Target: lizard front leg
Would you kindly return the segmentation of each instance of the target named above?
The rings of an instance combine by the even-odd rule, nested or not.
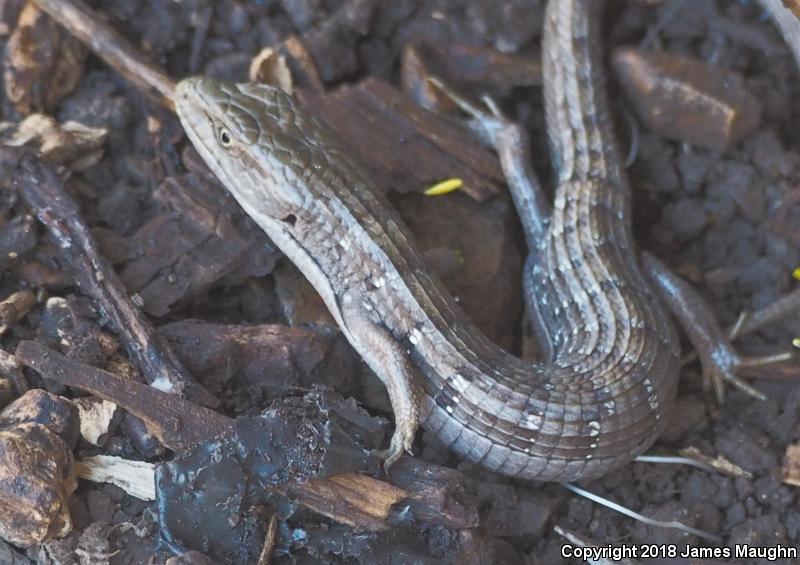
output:
[[[368,318],[362,309],[358,308],[346,296],[342,306],[342,317],[352,345],[370,368],[386,386],[395,418],[395,428],[388,450],[377,452],[387,470],[406,451],[410,453],[415,434],[419,426],[420,408],[422,400],[422,390],[418,382],[418,372],[409,357],[408,353],[397,339],[384,327]]]

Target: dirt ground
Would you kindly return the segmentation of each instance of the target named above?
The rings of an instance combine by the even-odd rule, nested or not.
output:
[[[614,2],[604,23],[606,47],[641,44],[649,32],[654,46],[738,72],[763,107],[757,130],[722,152],[661,139],[640,125],[634,137],[629,120],[617,120],[623,149],[635,138],[637,160],[629,167],[637,241],[699,287],[724,325],[733,323],[741,310],[760,308],[795,287],[791,272],[800,265],[800,203],[792,209],[792,196],[800,192],[799,70],[775,28],[752,1],[666,0],[654,8],[643,2]],[[54,108],[56,119],[110,128],[104,159],[80,174],[72,186],[82,213],[125,283],[145,298],[146,310],[194,375],[204,382],[217,381],[227,415],[255,414],[287,386],[310,387],[316,378],[345,395],[357,397],[375,414],[390,415],[382,387],[341,340],[328,332],[300,334],[288,360],[222,367],[196,354],[203,336],[183,341],[177,323],[190,318],[217,324],[290,324],[302,329],[324,316],[305,302],[303,281],[268,241],[257,241],[243,266],[205,288],[187,290],[173,300],[163,293],[143,260],[159,243],[141,239],[142,228],[163,215],[166,199],[158,195],[148,118],[156,115],[165,125],[160,151],[172,152],[174,162],[187,143],[175,118],[149,104],[122,78],[91,55],[77,89]],[[329,89],[373,76],[398,86],[401,49],[412,41],[488,46],[538,60],[543,6],[539,0],[395,0],[172,1],[107,0],[90,2],[116,28],[174,77],[202,74],[243,81],[252,55],[295,32],[304,38]],[[682,370],[678,400],[670,424],[651,452],[666,455],[691,446],[710,456],[722,456],[754,475],[752,479],[734,478],[686,466],[637,463],[581,486],[655,519],[675,520],[722,537],[722,545],[800,546],[800,505],[797,488],[781,483],[781,467],[786,447],[800,440],[800,389],[796,373],[752,381],[769,399],[763,403],[730,389],[722,406],[702,385],[699,364],[692,361]],[[495,341],[519,353],[523,332],[521,281],[525,245],[512,203],[505,193],[479,203],[461,191],[438,198],[423,197],[418,186],[389,196],[420,240],[423,251],[472,319]],[[480,536],[493,563],[572,564],[560,554],[565,540],[553,530],[557,525],[599,544],[669,544],[707,546],[709,542],[673,530],[647,526],[574,495],[558,485],[512,481],[459,461],[422,432],[414,450],[420,458],[459,469],[480,511]],[[39,563],[163,563],[170,554],[161,545],[153,507],[112,486],[83,483],[70,504],[76,530],[66,541],[28,552]],[[343,526],[302,512],[281,526],[274,563],[369,562],[381,547],[394,563],[448,563],[457,555],[458,533],[440,526],[401,524],[393,531],[359,538]],[[532,134],[535,168],[547,186],[552,186],[540,87],[528,85],[494,93],[512,117],[524,123]],[[1,339],[3,348],[13,352],[17,341],[36,336],[58,347],[59,312],[42,304]],[[22,254],[47,266],[56,252],[41,229],[25,219],[22,206],[3,205],[12,234],[30,234]],[[800,334],[800,317],[795,316],[736,343],[740,351],[762,353],[782,349]],[[48,280],[46,294],[67,299],[70,313],[93,331],[103,329],[103,318],[68,279]],[[163,452],[132,442],[123,425],[99,451],[134,459],[163,460]],[[2,265],[1,296],[30,283],[13,265]],[[611,78],[612,103],[618,115],[631,111]],[[77,561],[75,549],[83,542],[100,554]],[[259,378],[267,372],[287,377],[281,385],[265,385]],[[82,352],[80,359],[102,367],[109,357]],[[20,117],[6,100],[3,120],[14,121]],[[98,451],[82,443],[77,454]],[[53,393],[64,390],[44,382]]]

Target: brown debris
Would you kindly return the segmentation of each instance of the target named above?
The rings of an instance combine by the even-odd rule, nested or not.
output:
[[[0,501],[0,537],[17,545],[25,547],[40,543],[49,538],[65,536],[72,528],[68,499],[77,487],[70,443],[63,438],[73,436],[77,430],[77,411],[69,401],[39,390],[29,392],[0,413]]]
[[[70,401],[40,389],[32,389],[4,409],[0,414],[0,428],[12,428],[21,424],[41,424],[57,435],[71,448],[77,444],[79,429],[79,417],[77,407]]]
[[[20,11],[26,3],[26,0],[0,0],[0,37],[5,37],[12,33],[16,26]]]
[[[272,271],[278,252],[265,235],[241,210],[233,199],[218,182],[192,173],[167,178],[153,196],[169,209],[143,225],[131,238],[132,258],[122,270],[120,276],[127,289],[140,295],[143,310],[152,316],[164,316],[177,302],[197,295],[225,277],[243,279],[252,276],[262,276]]]
[[[291,326],[300,326],[306,324],[315,324],[333,326],[337,325],[330,312],[319,294],[297,268],[286,261],[282,261],[272,273],[275,283],[276,292],[280,301],[284,317]]]
[[[105,143],[108,133],[106,129],[89,127],[73,121],[68,121],[60,125],[54,118],[41,114],[31,114],[19,123],[0,123],[0,136],[3,144],[12,147],[30,147],[45,161],[52,164],[62,165],[71,171],[84,170],[96,164],[102,157]]]
[[[29,214],[13,216],[9,221],[0,220],[0,269],[11,265],[23,270],[32,263],[19,261],[36,247],[37,242],[34,217]]]
[[[15,397],[14,386],[10,380],[0,377],[0,408],[5,407],[13,401]]]
[[[109,482],[122,489],[128,494],[142,500],[155,500],[155,488],[154,477],[156,465],[145,461],[127,460],[115,456],[97,455],[76,461],[76,474],[79,478],[95,482]]]
[[[782,479],[784,483],[791,485],[800,487],[800,443],[787,446],[782,467]]]
[[[251,82],[258,82],[279,87],[290,95],[293,93],[293,89],[292,76],[287,64],[286,58],[278,51],[272,47],[268,47],[261,50],[251,61],[248,73],[248,80]]]
[[[81,397],[73,400],[73,402],[78,408],[80,415],[80,433],[84,440],[91,444],[99,446],[104,444],[104,441],[113,430],[112,423],[116,423],[119,420],[117,407],[114,403],[92,397]]]
[[[121,378],[110,373],[70,359],[33,341],[21,341],[15,354],[21,363],[37,371],[43,376],[68,386],[75,387],[116,404],[142,419],[165,446],[174,449],[179,449],[218,435],[228,432],[232,422],[227,418],[208,409],[185,401],[173,394],[169,394],[137,382]]]
[[[267,401],[288,394],[297,388],[309,388],[320,382],[320,372],[332,372],[330,380],[346,389],[347,374],[340,375],[331,364],[332,349],[339,334],[318,332],[308,328],[283,326],[278,324],[246,325],[223,325],[188,319],[164,325],[158,330],[191,372],[211,391],[220,392],[235,375],[239,377],[238,385],[252,393],[256,389],[263,389]]]
[[[119,344],[113,336],[102,331],[96,320],[91,304],[86,298],[73,295],[66,298],[55,296],[47,299],[38,330],[39,339],[73,359],[77,359],[94,366],[105,366],[109,358],[118,351]]]
[[[398,192],[419,192],[446,178],[459,177],[464,181],[463,190],[476,200],[482,201],[499,193],[503,178],[497,158],[479,144],[469,132],[414,104],[389,84],[377,79],[371,78],[352,86],[345,86],[325,95],[316,95],[309,92],[298,92],[298,97],[304,107],[319,117],[337,132],[360,159],[369,165],[377,175],[381,188],[390,188]]]
[[[702,453],[698,448],[692,446],[680,450],[679,454],[683,457],[691,459],[708,468],[716,471],[722,474],[735,478],[753,479],[753,474],[730,461],[729,459],[722,455],[718,455],[715,457],[711,457]]]
[[[20,113],[27,114],[40,111],[51,112],[60,100],[75,89],[83,73],[83,63],[86,53],[85,48],[71,35],[32,3],[27,3],[20,13],[16,28],[9,39],[4,62],[4,76],[6,95]]]
[[[310,91],[317,92],[324,92],[325,88],[313,59],[302,39],[295,35],[291,35],[276,47],[276,51],[284,57],[294,83],[299,88]]]
[[[477,85],[483,88],[491,88],[504,91],[514,87],[541,85],[542,73],[540,60],[502,52],[492,48],[467,45],[439,45],[420,43],[407,45],[403,48],[401,63],[401,79],[404,92],[422,106],[431,109],[445,110],[454,108],[452,100],[430,84],[427,80],[434,74],[446,82],[456,85]]]
[[[91,296],[110,321],[148,382],[157,382],[161,388],[179,394],[195,395],[199,401],[214,405],[217,400],[197,385],[170,350],[161,341],[148,321],[132,301],[125,287],[113,269],[100,254],[91,232],[81,217],[77,205],[65,190],[62,180],[53,169],[29,155],[17,150],[0,150],[0,166],[3,170],[3,182],[15,189],[59,243],[63,254],[72,268],[83,292]]]
[[[200,550],[219,561],[242,563],[253,563],[261,551],[265,527],[265,513],[277,506],[286,518],[295,512],[283,504],[285,498],[274,493],[284,485],[306,485],[309,481],[355,471],[377,471],[377,459],[369,454],[375,446],[369,439],[378,420],[369,416],[353,402],[344,401],[339,395],[317,388],[303,396],[280,399],[258,416],[236,418],[232,433],[196,445],[159,466],[156,471],[156,501],[163,538],[172,545]]]
[[[742,78],[734,73],[717,68],[695,59],[671,53],[647,51],[631,48],[619,48],[614,51],[612,58],[614,71],[639,118],[657,135],[682,142],[718,149],[723,149],[753,132],[760,123],[761,107],[759,101],[746,89]]]
[[[415,235],[419,250],[423,251],[426,262],[439,277],[475,325],[494,342],[508,350],[514,346],[522,294],[521,289],[522,266],[517,245],[516,212],[511,202],[497,200],[490,206],[475,201],[462,194],[455,193],[444,197],[432,198],[415,194],[404,195],[392,199],[393,204]]]
[[[24,318],[36,302],[34,294],[29,289],[24,289],[15,292],[0,302],[0,337],[12,326]]]
[[[355,531],[387,531],[390,527],[386,520],[394,505],[408,497],[408,493],[403,489],[364,475],[352,473],[332,477],[323,481],[313,481],[306,483],[300,488],[289,487],[287,494],[296,501],[316,512],[339,522],[353,527]],[[369,492],[369,496],[363,495]]]
[[[433,74],[429,63],[424,55],[424,49],[422,45],[410,44],[403,49],[401,60],[401,81],[403,92],[418,105],[424,108],[445,113],[455,111],[457,107],[451,97],[447,96],[432,84],[429,80]]]
[[[174,82],[159,69],[145,61],[144,57],[117,32],[105,23],[89,8],[79,0],[32,0],[35,4],[91,49],[97,55],[131,82],[154,101],[173,111]]]
[[[440,525],[455,529],[474,528],[478,526],[478,516],[475,501],[465,495],[464,475],[454,469],[431,464],[408,456],[403,456],[392,467],[389,474],[390,482],[406,490],[408,494],[402,505],[407,506],[402,509],[419,522]]]
[[[268,565],[271,561],[271,556],[278,538],[278,521],[277,516],[273,514],[270,518],[266,530],[265,539],[256,565]]]
[[[12,383],[14,388],[15,396],[20,396],[27,392],[28,388],[27,380],[23,374],[21,366],[17,360],[16,357],[1,349],[0,350],[0,378],[8,381]]]
[[[477,523],[477,510],[473,502],[461,499],[463,476],[456,471],[404,457],[393,468],[389,484],[360,476],[340,475],[336,477],[297,483],[284,488],[279,481],[275,485],[276,492],[283,492],[297,501],[334,519],[365,531],[386,530],[395,511],[399,511],[408,519],[425,520],[455,528],[475,527]],[[232,433],[234,421],[209,410],[146,386],[70,360],[34,342],[20,343],[16,354],[22,363],[63,384],[79,388],[115,403],[144,420],[157,433],[164,444],[174,449],[184,450],[193,445],[201,445],[211,453],[218,453],[213,445],[201,443],[215,437],[224,442]],[[345,425],[354,429],[339,437],[338,456],[332,458],[330,465],[313,465],[317,473],[329,474],[341,465],[352,465],[356,463],[355,453],[364,453],[363,447],[351,446],[343,438],[361,437],[373,448],[384,433],[375,428],[375,419],[368,417],[351,401],[334,401],[331,405],[343,418],[332,430],[341,431]],[[286,423],[288,414],[297,414],[297,408],[291,408],[293,399],[280,400],[277,406],[284,404],[289,410],[279,420]],[[248,438],[248,419],[237,419],[239,437]],[[285,431],[286,436],[300,439],[302,443],[292,449],[312,449],[314,443]],[[280,426],[272,426],[272,441],[276,441]],[[293,457],[294,466],[301,464],[299,458]],[[266,437],[270,434],[256,433],[254,437]],[[341,455],[349,450],[356,450],[348,456]],[[401,506],[403,510],[396,510],[394,504]],[[309,405],[318,406],[319,399]]]

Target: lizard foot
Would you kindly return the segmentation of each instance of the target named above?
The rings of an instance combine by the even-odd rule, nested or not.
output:
[[[731,344],[732,339],[743,333],[743,328],[751,318],[745,313],[730,331],[724,332],[719,325],[709,305],[692,286],[672,272],[656,258],[648,253],[642,253],[642,264],[654,283],[661,296],[688,335],[701,361],[703,375],[706,382],[711,384],[720,403],[724,400],[725,382],[759,400],[765,400],[766,396],[739,376],[743,370],[787,361],[794,356],[791,352],[752,357],[740,355]]]
[[[727,339],[721,338],[714,343],[698,349],[704,380],[713,387],[717,399],[720,403],[724,400],[725,382],[726,382],[745,393],[759,400],[766,400],[766,396],[751,385],[738,375],[743,369],[765,366],[784,362],[790,360],[794,355],[790,352],[759,356],[743,356],[736,351]]]
[[[474,103],[438,78],[432,77],[428,79],[432,85],[451,100],[459,109],[469,116],[466,124],[480,139],[483,143],[490,147],[497,148],[497,136],[509,128],[515,128],[519,127],[510,120],[502,113],[494,99],[487,95],[481,98],[484,108]]]
[[[399,422],[392,436],[389,448],[386,450],[379,450],[373,451],[373,454],[383,461],[384,470],[388,473],[391,466],[406,452],[413,456],[412,446],[416,430],[416,425],[407,425]]]

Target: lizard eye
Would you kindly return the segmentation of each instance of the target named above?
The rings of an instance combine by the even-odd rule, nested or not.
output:
[[[233,138],[230,132],[226,129],[222,127],[218,129],[217,136],[219,143],[225,148],[230,148],[233,144]]]

